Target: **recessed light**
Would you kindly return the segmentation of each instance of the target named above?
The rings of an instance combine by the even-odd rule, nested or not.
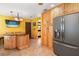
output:
[[[56,5],[52,4],[51,3],[50,7],[54,7]]]
[[[43,5],[43,3],[38,3],[38,5]]]

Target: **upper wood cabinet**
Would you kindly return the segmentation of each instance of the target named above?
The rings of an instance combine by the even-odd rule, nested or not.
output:
[[[64,5],[64,9],[65,15],[68,14],[79,12],[79,3],[65,3]]]
[[[55,17],[64,15],[64,4],[61,4],[53,8],[51,12],[52,12],[54,18]]]
[[[79,12],[79,3],[65,3],[61,4],[53,8],[52,9],[51,14],[52,12],[53,18],[54,18],[58,16],[66,15],[67,14],[75,13]]]

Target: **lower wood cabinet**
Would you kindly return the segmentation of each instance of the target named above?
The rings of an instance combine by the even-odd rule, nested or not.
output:
[[[16,48],[16,36],[4,36],[4,48],[7,49],[12,49]]]
[[[4,36],[4,48],[7,49],[12,49],[16,48],[19,49],[23,49],[29,47],[29,35],[19,35],[15,36]]]
[[[17,49],[23,49],[29,47],[29,35],[19,35],[21,36],[17,36],[17,38],[16,43],[17,41],[16,45]]]

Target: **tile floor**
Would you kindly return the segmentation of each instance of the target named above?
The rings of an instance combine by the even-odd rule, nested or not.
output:
[[[20,50],[15,49],[11,50],[5,50],[4,48],[0,48],[0,56],[55,56],[55,54],[54,54],[52,49],[45,47],[38,47],[38,43],[36,42],[39,41],[35,39],[31,39],[31,43],[29,48],[24,49]]]

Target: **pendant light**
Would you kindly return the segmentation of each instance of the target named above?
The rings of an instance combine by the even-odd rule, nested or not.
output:
[[[17,17],[15,17],[15,20],[18,21],[23,21],[23,19],[19,17],[19,13],[17,13]]]
[[[22,20],[24,19],[19,17],[19,13],[17,11],[17,16],[13,18],[15,19],[13,20],[20,21],[24,21]],[[13,15],[13,11],[10,11],[11,15],[12,17]]]

